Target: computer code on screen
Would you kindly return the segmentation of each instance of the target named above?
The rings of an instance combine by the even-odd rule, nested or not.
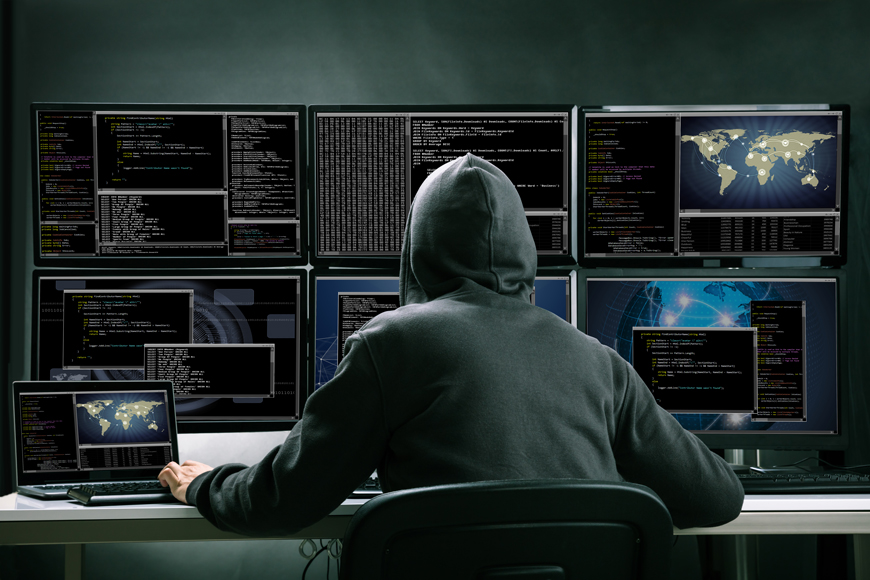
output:
[[[756,383],[756,328],[691,328],[634,327],[633,332],[633,366],[650,389],[660,406],[672,412],[717,413],[753,413],[757,406]]]
[[[302,207],[300,185],[299,113],[273,111],[251,112],[174,110],[60,111],[36,110],[37,179],[39,200],[40,257],[163,257],[300,256]]]
[[[751,323],[758,331],[758,408],[753,419],[759,421],[765,418],[777,421],[806,421],[806,301],[779,301],[771,300],[751,302]]]
[[[77,468],[78,463],[72,394],[21,394],[20,402],[22,433],[23,461],[22,470],[26,472],[72,470]]]
[[[838,428],[837,282],[834,278],[588,278],[586,286],[587,333],[615,351],[633,367],[657,401],[686,428],[695,431],[751,431],[835,433]]]
[[[399,293],[368,293],[347,292],[338,294],[338,332],[339,342],[343,345],[352,334],[357,331],[376,316],[382,313],[397,309],[399,305]],[[338,351],[338,362],[342,361],[344,354],[342,347]]]
[[[170,380],[176,397],[253,398],[274,397],[274,344],[165,344],[161,345],[145,344],[145,380]]]
[[[842,189],[843,111],[719,113],[683,112],[622,113],[590,112],[586,114],[585,256],[741,256],[764,255],[801,256],[835,256],[840,254],[840,218]]]
[[[299,275],[271,276],[253,273],[243,276],[222,275],[184,276],[40,276],[35,301],[39,306],[35,375],[42,380],[74,381],[78,380],[125,381],[159,377],[174,381],[177,414],[180,421],[267,420],[298,420],[306,395],[300,378],[304,370],[304,320],[302,279]]]
[[[66,290],[63,294],[63,360],[65,369],[97,369],[101,368],[128,369],[144,367],[144,343],[176,342],[192,340],[194,307],[192,290],[182,289],[149,290],[144,289],[136,292],[112,291],[90,291]]]
[[[468,153],[472,153],[496,165],[512,180],[520,196],[539,254],[565,255],[569,249],[570,154],[568,113],[472,113],[420,112],[346,113],[318,112],[316,116],[316,165],[317,249],[319,255],[398,255],[403,238],[405,221],[412,201],[422,183],[435,169]]]

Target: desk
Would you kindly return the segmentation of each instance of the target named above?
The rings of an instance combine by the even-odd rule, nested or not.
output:
[[[0,498],[0,545],[65,544],[65,578],[78,580],[82,577],[83,545],[90,543],[152,542],[243,540],[258,539],[219,530],[200,516],[195,507],[178,504],[158,504],[131,506],[86,507],[69,500],[42,501],[12,494]],[[856,580],[870,580],[870,495],[746,496],[740,516],[730,523],[713,528],[674,529],[676,535],[832,534],[855,534]],[[293,535],[268,539],[341,538],[353,514],[366,500],[349,499],[321,521]]]

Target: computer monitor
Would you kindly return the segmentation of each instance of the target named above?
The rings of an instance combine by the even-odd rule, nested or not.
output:
[[[305,358],[307,274],[304,269],[266,270],[205,270],[194,273],[120,271],[109,274],[78,274],[68,271],[34,271],[33,292],[32,377],[41,380],[172,380],[180,432],[209,432],[289,429],[300,418],[306,396]]]
[[[312,270],[310,342],[314,347],[310,362],[309,374],[312,392],[332,379],[343,356],[343,346],[348,337],[379,313],[396,309],[399,305],[399,277],[397,272],[377,272],[346,269]],[[570,270],[538,270],[530,300],[536,305],[545,309],[576,326],[576,274]]]
[[[394,267],[400,253],[406,220],[413,199],[425,178],[440,166],[470,152],[496,165],[511,179],[520,194],[542,265],[570,265],[576,263],[576,157],[576,106],[552,106],[329,106],[321,105],[309,107],[313,194],[311,203],[312,261],[313,265]]]
[[[746,106],[638,107],[585,107],[582,113],[586,141],[582,162],[585,188],[583,266],[648,266],[657,262],[675,267],[700,265],[704,260],[718,260],[720,266],[763,265],[758,259],[775,258],[799,265],[839,265],[845,263],[849,121],[849,105],[756,105]]]
[[[303,105],[233,105],[32,103],[31,113],[35,254],[37,265],[122,267],[203,265],[287,265],[307,263],[305,109]]]
[[[631,363],[661,406],[672,413],[682,426],[698,435],[708,446],[716,448],[792,449],[844,449],[847,442],[842,404],[845,381],[843,377],[843,274],[839,271],[799,270],[787,272],[770,270],[737,272],[722,269],[707,273],[645,270],[641,275],[628,275],[620,271],[591,272],[584,280],[585,331]]]

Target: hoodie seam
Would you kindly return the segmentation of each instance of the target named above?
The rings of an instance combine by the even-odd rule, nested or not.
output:
[[[485,183],[481,177],[481,169],[475,166],[475,175],[484,193],[484,197],[490,220],[487,236],[489,254],[488,256],[489,260],[488,269],[495,279],[497,293],[501,293],[502,288],[501,277],[493,270],[494,256],[493,232],[494,226],[494,212],[490,198],[490,192]]]

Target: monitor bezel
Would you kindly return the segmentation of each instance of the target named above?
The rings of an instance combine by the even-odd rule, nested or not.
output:
[[[681,278],[748,278],[767,279],[832,278],[836,280],[837,336],[837,410],[839,432],[835,434],[803,433],[780,434],[752,432],[713,433],[693,432],[708,448],[715,449],[813,450],[844,450],[848,448],[850,428],[847,401],[850,396],[847,361],[847,330],[844,321],[848,320],[848,310],[846,302],[846,276],[844,270],[811,268],[801,269],[750,268],[732,269],[711,268],[706,269],[666,269],[648,268],[627,269],[601,268],[580,270],[578,285],[578,313],[582,317],[577,327],[586,334],[588,320],[587,283],[590,278],[660,279]]]
[[[582,248],[578,256],[578,263],[581,267],[634,268],[662,267],[669,268],[709,267],[803,267],[807,266],[838,267],[847,263],[847,255],[849,150],[851,115],[851,107],[847,104],[827,104],[716,105],[652,105],[648,106],[614,105],[585,105],[578,108],[578,121],[585,129],[586,113],[732,113],[736,115],[743,113],[841,111],[843,115],[843,125],[840,173],[841,187],[840,210],[840,254],[836,256],[795,256],[779,255],[768,257],[755,255],[735,256],[685,256],[659,255],[645,256],[637,255],[593,257],[585,256],[586,230],[578,234],[578,243]],[[581,153],[586,149],[586,133],[584,129],[578,148],[578,188],[583,190],[582,201],[577,208],[579,222],[585,224],[586,208],[586,157],[580,158]]]
[[[32,307],[30,363],[32,380],[48,380],[37,379],[39,371],[39,308],[40,278],[116,278],[120,277],[149,278],[171,277],[184,278],[202,277],[247,279],[253,277],[276,277],[299,276],[299,331],[297,343],[299,365],[297,383],[299,394],[298,419],[225,419],[196,421],[181,419],[177,421],[179,433],[212,433],[282,431],[290,430],[301,418],[309,393],[307,375],[307,359],[308,318],[306,313],[308,294],[308,272],[304,267],[294,268],[207,269],[199,270],[180,269],[172,270],[93,270],[89,271],[73,270],[37,269],[33,271],[32,284]]]
[[[547,105],[524,104],[508,105],[501,104],[495,105],[470,104],[466,105],[436,105],[432,104],[410,105],[364,105],[360,104],[334,105],[319,104],[308,106],[309,122],[309,146],[310,154],[308,183],[310,188],[309,201],[309,248],[310,262],[313,266],[397,268],[401,256],[320,256],[317,252],[317,192],[316,117],[318,113],[460,113],[512,113],[549,113],[568,113],[570,131],[567,156],[569,164],[569,202],[568,215],[570,231],[568,255],[538,255],[538,262],[542,267],[573,266],[577,264],[578,252],[578,201],[577,194],[578,172],[577,160],[578,140],[577,130],[578,110],[576,105],[561,104]]]
[[[48,482],[69,483],[86,483],[90,481],[104,481],[112,479],[124,479],[129,480],[154,478],[162,468],[113,470],[109,469],[81,472],[79,477],[71,477],[64,472],[29,475],[21,472],[21,448],[19,440],[14,440],[12,458],[17,485],[30,485]],[[12,426],[17,426],[20,419],[20,400],[15,394],[36,393],[51,390],[52,381],[29,380],[27,381],[15,381],[9,391]],[[175,416],[174,396],[170,381],[141,380],[143,381],[124,381],[121,390],[162,390],[167,387],[167,413]],[[118,382],[98,381],[82,381],[67,384],[71,387],[86,387],[79,389],[68,388],[68,390],[79,390],[83,392],[95,392],[111,390]],[[178,437],[173,437],[170,441],[173,457],[179,458]],[[13,429],[13,434],[17,433],[17,429]],[[149,384],[152,389],[146,389]],[[176,428],[178,423],[176,418]]]
[[[304,104],[251,104],[235,103],[229,104],[207,103],[200,104],[186,103],[119,103],[33,102],[30,106],[30,138],[31,180],[33,243],[34,263],[40,267],[84,267],[107,268],[170,267],[249,267],[303,265],[308,262],[308,219],[307,110]],[[299,202],[299,256],[185,256],[181,257],[163,256],[126,256],[122,257],[102,256],[45,256],[41,255],[39,169],[37,111],[117,111],[138,112],[173,110],[183,112],[207,112],[296,113],[299,124],[298,142],[299,176],[298,190]]]

